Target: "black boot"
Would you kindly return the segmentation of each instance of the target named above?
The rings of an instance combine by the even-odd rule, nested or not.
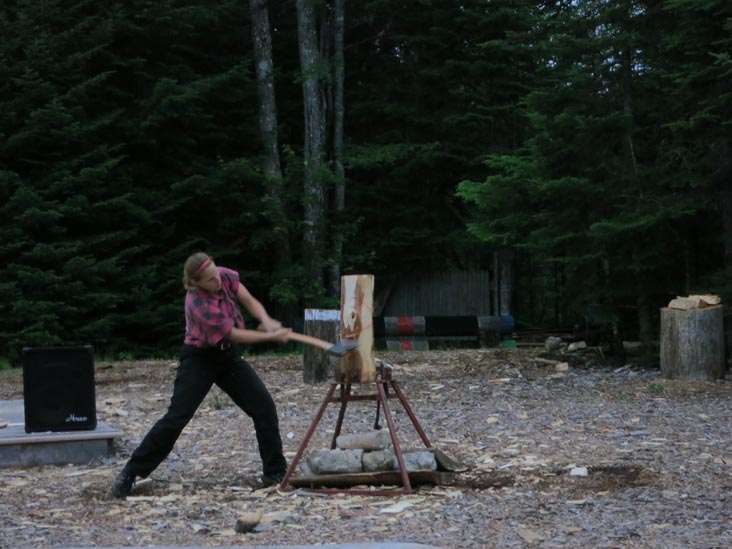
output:
[[[267,487],[280,484],[284,478],[286,472],[279,472],[275,473],[267,474],[269,473],[264,473],[261,478],[262,483]]]
[[[111,493],[113,497],[121,499],[125,498],[130,495],[136,477],[137,476],[127,471],[125,467],[117,477],[112,488],[112,492]]]

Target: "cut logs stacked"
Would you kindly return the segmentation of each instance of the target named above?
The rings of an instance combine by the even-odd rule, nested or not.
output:
[[[723,308],[719,296],[706,294],[678,297],[672,300],[667,307],[661,309],[660,347],[660,363],[662,376],[672,379],[697,380],[709,381],[723,378],[725,369],[724,356],[724,339]]]
[[[704,295],[692,295],[685,297],[679,296],[669,302],[668,308],[679,310],[689,310],[706,308],[712,306],[716,306],[721,304],[721,299],[718,295],[706,294]]]

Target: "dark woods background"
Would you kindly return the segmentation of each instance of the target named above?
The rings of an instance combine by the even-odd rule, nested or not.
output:
[[[578,322],[589,305],[600,304],[611,319],[626,311],[624,330],[649,343],[657,338],[657,308],[679,293],[718,292],[729,303],[732,217],[732,5],[724,0],[573,1],[483,0],[377,0],[344,3],[343,149],[331,130],[337,122],[338,46],[332,35],[339,2],[145,0],[4,0],[0,12],[0,359],[14,361],[24,345],[55,345],[90,342],[105,356],[169,355],[181,344],[183,329],[181,271],[185,257],[205,249],[221,264],[239,270],[246,284],[272,312],[288,322],[308,306],[333,306],[331,282],[338,273],[371,272],[380,280],[408,273],[487,269],[509,262],[512,274],[512,312],[522,326],[566,326]],[[267,10],[272,47],[280,176],[273,178],[265,167],[249,4]],[[317,173],[307,153],[304,82],[318,80],[327,136]],[[301,71],[302,16],[313,15],[321,58],[306,71]],[[303,242],[313,225],[319,229],[317,240]],[[339,207],[338,188],[346,195]]]

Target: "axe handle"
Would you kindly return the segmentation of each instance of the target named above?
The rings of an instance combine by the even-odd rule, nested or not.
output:
[[[302,334],[295,332],[290,332],[288,335],[288,339],[291,340],[298,341],[305,344],[318,347],[322,349],[327,350],[334,346],[332,343],[310,336]]]
[[[310,336],[298,333],[293,331],[288,334],[288,340],[292,340],[296,341],[313,346],[318,347],[327,351],[332,348],[334,344],[324,340]],[[264,331],[264,327],[260,324],[257,328],[258,331]]]

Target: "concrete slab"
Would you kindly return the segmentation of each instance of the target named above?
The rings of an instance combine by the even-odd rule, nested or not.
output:
[[[309,549],[315,547],[319,549],[325,548],[338,549],[449,549],[446,547],[440,547],[433,545],[423,545],[419,543],[406,543],[387,541],[382,541],[378,542],[342,543],[334,545],[231,545],[224,547],[218,547],[218,549]],[[183,548],[164,546],[156,546],[152,547],[125,547],[124,549],[181,549]],[[123,549],[118,547],[98,547],[95,549]],[[66,547],[61,549],[85,549],[81,547]],[[196,546],[186,546],[185,549],[195,549]]]
[[[0,429],[0,467],[28,467],[46,465],[86,464],[96,459],[111,457],[114,453],[114,439],[123,433],[106,424],[99,422],[94,430],[82,431],[25,433],[24,405],[23,400],[0,401],[0,424],[8,424]]]

